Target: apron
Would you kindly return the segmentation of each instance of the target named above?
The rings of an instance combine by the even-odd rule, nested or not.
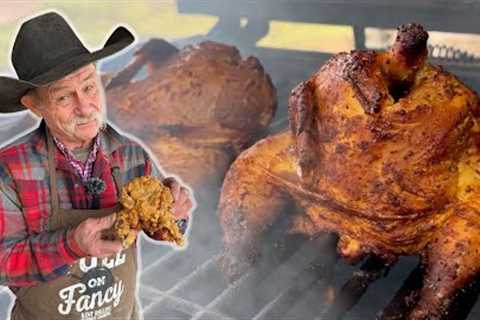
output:
[[[12,311],[11,320],[52,320],[56,319],[67,320],[139,320],[140,316],[135,296],[136,288],[137,263],[135,245],[107,258],[86,257],[79,260],[71,266],[68,273],[54,280],[29,287],[22,287],[15,291],[16,298],[15,305]],[[119,211],[120,203],[111,208],[99,209],[72,209],[68,210],[60,208],[57,192],[55,162],[55,148],[52,137],[47,133],[48,165],[50,184],[52,215],[48,228],[51,231],[75,227],[85,219],[93,217],[102,217]],[[121,184],[117,168],[112,168],[112,173],[117,189],[117,194],[120,194]]]

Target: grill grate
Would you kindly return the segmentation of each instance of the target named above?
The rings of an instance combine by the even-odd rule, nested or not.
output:
[[[340,261],[334,267],[335,257],[328,253],[330,245],[320,242],[308,241],[297,238],[289,238],[283,243],[279,241],[275,247],[284,250],[279,253],[263,254],[263,259],[233,284],[227,284],[217,264],[221,250],[218,226],[211,223],[214,218],[213,209],[204,209],[197,210],[188,249],[181,251],[177,251],[165,246],[159,246],[145,240],[141,241],[142,270],[139,280],[139,297],[146,320],[169,319],[184,319],[201,320],[224,319],[228,320],[245,319],[263,320],[272,319],[327,319],[332,293],[348,286],[343,284],[351,283],[364,274]],[[389,302],[417,262],[416,259],[407,259],[391,270],[388,276],[372,284],[358,304],[348,313],[342,312],[341,316],[332,318],[349,320],[372,319],[379,310]],[[5,320],[11,297],[7,290],[3,287],[0,291],[0,318]],[[480,314],[478,303],[467,319],[476,319]],[[355,288],[346,290],[345,295],[354,294]]]
[[[161,318],[202,320],[219,319],[252,319],[256,320],[277,319],[344,319],[348,320],[373,319],[379,310],[387,305],[418,262],[416,258],[401,259],[400,263],[389,271],[388,277],[381,278],[387,271],[372,260],[364,263],[359,270],[340,261],[333,267],[336,259],[328,253],[329,245],[324,243],[299,239],[288,239],[284,242],[268,242],[275,247],[283,248],[283,253],[262,254],[263,259],[234,283],[230,285],[225,281],[217,263],[220,257],[220,246],[208,254],[191,254],[205,249],[194,240],[200,235],[192,234],[188,251],[170,252],[155,260],[143,270],[140,295],[146,320]],[[340,312],[332,312],[332,302],[333,292],[338,292],[338,296],[346,300],[355,300],[347,307],[352,309],[347,313],[341,301],[333,300]],[[170,284],[163,287],[151,284],[154,277],[160,278],[164,274]],[[189,264],[189,272],[177,275],[175,264],[178,268],[182,264]],[[476,306],[467,319],[475,319],[480,313],[480,306]],[[208,232],[210,239],[204,243],[220,243],[213,232]],[[196,221],[195,228],[206,230],[207,223]],[[203,215],[207,221],[209,212],[197,214]],[[285,248],[288,243],[291,248]]]
[[[144,312],[147,319],[149,315],[157,315],[160,309],[166,308],[178,313],[177,316],[189,316],[193,319],[237,319],[241,318],[266,319],[278,316],[286,312],[285,307],[292,308],[304,292],[316,285],[316,292],[325,287],[319,279],[320,263],[315,261],[315,253],[319,250],[307,241],[286,261],[270,273],[267,264],[251,270],[230,286],[225,283],[216,263],[220,256],[215,255],[208,259],[191,273],[186,276],[175,285],[165,291],[142,284],[143,295],[158,297],[144,304]],[[222,278],[219,284],[224,285],[222,290],[211,291],[209,299],[204,299],[204,306],[199,302],[189,301],[184,298],[179,298],[189,289],[197,290],[208,285],[211,275]],[[300,268],[304,270],[299,273]]]

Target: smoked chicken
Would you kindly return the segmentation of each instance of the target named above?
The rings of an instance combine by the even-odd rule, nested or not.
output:
[[[480,272],[480,201],[479,102],[476,93],[451,74],[427,61],[427,34],[418,23],[400,26],[393,48],[385,52],[357,51],[336,54],[312,76],[292,90],[289,101],[289,130],[260,141],[240,155],[227,173],[220,198],[219,217],[222,226],[225,251],[222,267],[230,279],[235,279],[257,260],[262,237],[266,231],[282,214],[288,216],[291,222],[289,232],[305,235],[312,238],[325,232],[337,234],[339,238],[337,249],[339,255],[354,263],[367,255],[375,255],[391,266],[400,255],[420,255],[427,271],[418,303],[407,319],[438,319],[445,312],[456,293]]]
[[[217,195],[227,169],[237,154],[265,135],[266,129],[275,113],[277,102],[275,89],[269,76],[255,57],[249,57],[243,60],[237,48],[218,43],[207,41],[194,46],[188,46],[180,51],[164,40],[152,39],[136,52],[132,61],[127,67],[112,78],[107,86],[107,100],[110,107],[109,117],[120,127],[142,139],[156,156],[165,171],[177,175],[194,189],[197,193],[211,189]],[[145,65],[147,77],[142,80],[130,81],[134,75],[141,72]]]

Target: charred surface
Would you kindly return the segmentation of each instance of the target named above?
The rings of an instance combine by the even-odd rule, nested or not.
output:
[[[369,255],[376,256],[383,264],[392,265],[401,255],[423,255],[426,271],[416,304],[407,319],[439,318],[444,315],[458,291],[473,280],[480,270],[480,203],[477,199],[480,194],[480,152],[478,148],[478,95],[452,75],[426,61],[426,33],[419,25],[411,24],[400,28],[396,42],[389,52],[356,51],[335,55],[316,73],[293,90],[289,102],[290,131],[267,138],[246,151],[231,168],[223,187],[219,213],[227,252],[239,248],[249,248],[240,252],[240,260],[256,250],[262,234],[281,213],[290,215],[292,222],[291,232],[314,237],[325,232],[333,232],[339,235],[337,250],[341,256],[353,263]],[[240,215],[243,222],[241,231],[231,225],[234,215]],[[292,202],[301,212],[282,212]]]

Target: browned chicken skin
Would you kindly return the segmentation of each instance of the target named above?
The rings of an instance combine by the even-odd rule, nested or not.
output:
[[[419,24],[401,26],[393,48],[387,52],[355,51],[335,55],[315,74],[292,91],[289,102],[290,130],[262,140],[241,154],[226,175],[220,200],[219,213],[225,247],[224,270],[233,280],[254,262],[263,233],[283,212],[291,215],[291,232],[314,237],[324,232],[336,233],[339,237],[337,249],[342,257],[355,263],[370,253],[393,265],[399,255],[422,255],[427,271],[419,302],[408,319],[439,319],[455,294],[480,271],[480,164],[477,94],[440,67],[431,65],[426,60],[427,54],[426,43],[428,35]],[[303,214],[294,214],[284,211],[293,203],[302,210]]]
[[[111,119],[122,128],[141,138],[152,150],[166,171],[179,176],[197,192],[211,188],[217,193],[226,171],[236,155],[264,135],[276,109],[276,91],[269,76],[255,57],[243,59],[235,47],[209,41],[178,50],[166,41],[153,38],[137,51],[131,63],[111,80],[107,87],[107,98]],[[143,66],[147,66],[147,77],[142,80],[131,82],[132,78]]]

